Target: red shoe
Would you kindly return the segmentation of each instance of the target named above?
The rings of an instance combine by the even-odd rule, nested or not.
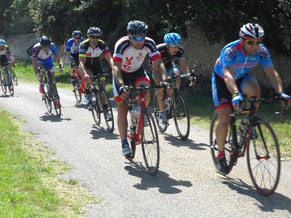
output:
[[[44,85],[45,84],[40,84],[39,87],[39,91],[41,94],[45,94]]]

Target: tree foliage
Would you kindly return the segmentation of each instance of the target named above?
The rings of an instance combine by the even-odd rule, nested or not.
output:
[[[72,0],[1,0],[0,11],[0,28],[1,32],[32,32],[32,24],[36,32],[40,35],[45,34],[51,37],[58,44],[63,43],[71,34],[73,30],[80,29],[84,34],[90,26],[97,26],[102,29],[104,37],[109,44],[113,44],[118,38],[126,33],[126,25],[130,20],[137,19],[145,21],[149,26],[149,36],[155,39],[157,43],[161,42],[165,32],[172,31],[178,31],[185,37],[192,37],[186,35],[187,29],[193,26],[199,26],[203,31],[210,42],[230,41],[238,38],[239,29],[244,23],[251,22],[258,22],[265,30],[265,43],[270,47],[284,54],[291,54],[291,0],[222,0],[218,1],[208,0],[181,0],[177,1],[169,0]]]

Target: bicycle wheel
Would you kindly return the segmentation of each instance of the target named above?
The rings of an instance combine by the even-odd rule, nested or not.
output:
[[[176,129],[180,138],[183,140],[187,140],[189,135],[190,129],[190,120],[188,107],[186,103],[185,97],[181,94],[179,94],[174,100],[174,118]]]
[[[12,78],[15,85],[18,86],[18,80],[16,75],[14,71],[13,77]]]
[[[49,113],[53,112],[52,111],[52,97],[50,93],[51,93],[49,89],[49,85],[47,83],[45,84],[44,85],[45,94],[42,95],[42,99],[45,101],[46,107]]]
[[[158,103],[157,97],[158,91],[156,91],[154,97],[154,103],[153,101],[154,109],[154,115],[158,128],[162,133],[166,131],[168,126],[169,125],[163,124],[162,120],[160,120],[160,109]]]
[[[154,176],[158,172],[159,164],[160,153],[159,148],[159,143],[157,131],[155,123],[153,118],[151,114],[146,110],[143,112],[143,116],[147,118],[148,122],[149,123],[145,123],[145,125],[141,125],[141,142],[143,155],[146,166],[148,171],[150,175]]]
[[[11,76],[12,75],[8,74],[8,87],[10,95],[13,96],[14,94],[14,89],[13,82],[11,78]]]
[[[218,124],[218,116],[217,111],[215,111],[211,121],[210,130],[210,149],[213,162],[218,172],[220,173],[220,171],[217,165],[218,163],[217,161],[218,149],[219,151],[216,139],[216,128]],[[230,123],[228,130],[227,137],[225,143],[225,156],[228,168],[228,171],[225,175],[229,174],[232,169],[234,161],[235,149],[233,135],[233,128],[234,128]]]
[[[247,139],[247,163],[250,176],[253,184],[255,188],[261,195],[268,196],[272,194],[275,190],[277,186],[279,181],[281,164],[280,159],[280,152],[278,142],[275,134],[271,126],[265,121],[258,119],[249,134],[249,136]]]
[[[128,138],[130,142],[131,150],[132,152],[130,157],[127,157],[127,159],[131,160],[135,157],[136,147],[135,137],[134,134],[136,130],[136,126],[132,127],[131,127],[129,131],[130,131],[128,135],[127,134],[127,138]]]
[[[56,100],[57,101],[60,101],[59,98],[55,98],[53,101],[55,111],[57,116],[60,117],[61,117],[61,107],[60,102],[57,104]]]
[[[3,93],[6,94],[7,93],[7,89],[5,75],[4,76],[1,80],[1,85]]]
[[[73,91],[77,102],[80,103],[82,99],[81,87],[81,81],[80,81],[76,78],[75,77],[75,82],[76,86],[75,84],[74,89]]]
[[[101,97],[102,95],[104,99],[107,99],[108,104],[107,109],[104,108],[104,104],[102,104],[103,109],[103,113],[105,121],[109,131],[112,132],[114,131],[114,119],[112,107],[108,96],[107,92],[103,90],[101,93]]]
[[[100,125],[101,120],[100,113],[100,109],[98,104],[99,100],[98,92],[94,91],[92,93],[92,102],[90,103],[92,107],[92,112],[91,110],[93,118],[96,124],[96,125]]]

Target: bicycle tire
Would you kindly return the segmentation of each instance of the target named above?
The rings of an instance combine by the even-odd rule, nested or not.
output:
[[[148,125],[146,126],[142,124],[141,127],[141,142],[143,155],[147,170],[151,176],[155,176],[157,174],[159,166],[160,154],[159,146],[159,142],[157,130],[153,117],[146,109],[143,113],[144,118],[146,115],[148,119]]]
[[[6,82],[5,73],[3,74],[2,72],[3,79],[1,79],[1,87],[4,94],[8,93],[7,92],[7,86],[5,84]]]
[[[75,77],[75,82],[76,86],[75,84],[74,89],[73,91],[77,102],[80,103],[82,99],[81,86],[81,81],[80,81],[76,78]]]
[[[108,96],[107,92],[103,90],[100,95],[100,100],[103,92],[104,94],[103,96],[107,99],[108,105],[108,107],[106,111],[105,110],[103,106],[103,105],[102,103],[103,111],[104,119],[106,123],[107,127],[110,132],[113,132],[114,130],[114,119],[113,112],[109,97]],[[107,114],[110,114],[111,119],[107,119]]]
[[[216,158],[218,154],[218,146],[216,142],[216,127],[218,123],[218,116],[217,111],[215,111],[211,120],[210,129],[210,148],[212,159],[213,162],[215,167],[219,174],[226,175],[230,173],[232,169],[234,164],[233,163],[235,152],[235,148],[233,140],[233,130],[234,126],[231,125],[233,124],[229,124],[228,132],[227,137],[225,143],[225,153],[226,161],[228,168],[228,172],[226,173],[221,173],[218,167],[217,158]]]
[[[15,71],[12,78],[12,79],[15,85],[18,86],[18,79],[15,73]]]
[[[162,121],[160,119],[160,111],[157,98],[158,90],[156,90],[154,97],[154,103],[153,101],[154,109],[154,115],[158,128],[161,133],[164,133],[167,129],[168,125],[162,123]]]
[[[61,106],[59,107],[57,107],[56,102],[57,99],[55,98],[53,101],[55,111],[57,116],[60,117],[61,117]]]
[[[128,135],[128,138],[130,142],[131,151],[131,155],[130,156],[126,156],[127,159],[130,160],[134,159],[136,150],[136,145],[135,138],[134,134],[135,134],[134,132],[130,132],[130,138]],[[130,131],[134,131],[132,128]],[[135,129],[137,128],[135,127],[134,127]]]
[[[13,81],[12,81],[10,73],[8,73],[8,89],[11,97],[12,96],[14,95],[14,90]]]
[[[42,97],[45,102],[47,110],[51,115],[52,112],[52,98],[50,94],[51,93],[50,90],[49,86],[46,82],[44,85],[45,94],[42,95]]]
[[[190,130],[190,121],[189,110],[184,96],[183,96],[181,92],[174,100],[174,105],[173,109],[175,125],[177,132],[180,138],[184,141],[188,139]]]
[[[90,103],[92,107],[92,112],[91,110],[93,118],[96,124],[97,125],[99,126],[101,121],[100,110],[98,103],[99,105],[99,99],[98,92],[94,91],[92,91],[92,102]]]
[[[279,182],[281,165],[280,152],[278,143],[277,138],[274,131],[270,125],[264,120],[258,119],[253,127],[254,131],[251,128],[247,140],[247,164],[250,177],[253,184],[255,188],[261,195],[266,196],[270,196],[275,190]],[[269,174],[274,173],[273,176]]]

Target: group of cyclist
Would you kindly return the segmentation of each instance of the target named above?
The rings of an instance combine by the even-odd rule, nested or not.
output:
[[[88,109],[93,110],[90,106],[90,91],[91,77],[97,74],[103,73],[100,60],[102,54],[112,70],[113,82],[113,92],[117,107],[118,117],[117,121],[122,147],[122,154],[126,156],[132,153],[127,140],[127,122],[128,104],[123,103],[129,96],[129,86],[150,86],[150,79],[143,67],[143,63],[146,57],[150,58],[153,79],[157,85],[161,85],[167,93],[171,93],[167,79],[167,75],[185,73],[190,73],[187,65],[184,50],[181,44],[181,36],[177,33],[168,33],[164,35],[164,43],[157,45],[152,38],[147,37],[148,26],[143,21],[133,20],[127,24],[127,35],[122,37],[116,42],[112,56],[106,43],[101,39],[102,31],[97,27],[90,27],[87,31],[87,39],[83,38],[81,31],[77,30],[72,32],[72,38],[67,41],[66,46],[67,57],[71,66],[70,75],[74,86],[74,70],[78,67],[85,83],[85,97]],[[217,141],[219,149],[217,158],[219,171],[223,174],[228,171],[225,157],[224,146],[230,120],[231,108],[239,109],[244,93],[248,97],[260,97],[260,86],[254,77],[247,73],[260,63],[276,92],[289,102],[287,106],[291,106],[291,97],[283,92],[282,82],[272,62],[269,51],[263,44],[264,30],[259,24],[247,23],[240,28],[239,39],[226,45],[222,50],[220,55],[215,64],[212,76],[212,93],[215,106],[218,113],[219,121],[216,131]],[[33,67],[40,81],[39,92],[44,93],[42,78],[38,67],[49,68],[54,80],[54,72],[52,55],[56,56],[56,59],[62,69],[64,65],[57,48],[48,37],[42,36],[39,41],[33,48]],[[162,100],[164,93],[162,88],[158,90],[158,100],[161,121],[165,124],[168,122]],[[7,61],[2,57],[4,40],[0,40],[0,51],[1,63]],[[145,95],[145,102],[147,106],[150,99],[149,91]],[[180,87],[180,82],[177,78],[177,86]],[[105,77],[102,83],[105,89]],[[179,63],[179,69],[175,63]]]

